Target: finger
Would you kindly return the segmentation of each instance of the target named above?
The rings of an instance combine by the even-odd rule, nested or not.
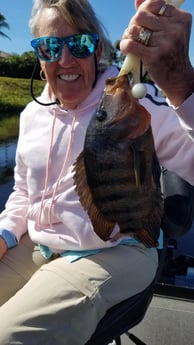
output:
[[[135,8],[138,9],[138,7],[146,0],[135,0]]]
[[[141,10],[143,9],[148,10],[152,12],[153,9],[153,13],[157,13],[161,7],[165,4],[165,0],[135,0],[135,6],[137,10],[141,9]]]
[[[181,20],[180,16],[182,11],[178,9],[176,9],[172,6],[170,5],[166,5],[165,10],[165,11],[162,16],[159,13],[164,3],[163,1],[155,2],[157,1],[149,2],[145,1],[144,3],[132,19],[130,23],[131,26],[135,25],[141,27],[141,26],[146,28],[152,31],[156,32],[165,30],[167,24],[169,26],[169,22],[174,23],[176,23]]]

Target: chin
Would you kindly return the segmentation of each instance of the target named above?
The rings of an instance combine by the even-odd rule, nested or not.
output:
[[[82,97],[79,93],[79,97],[77,97],[76,99],[75,94],[74,92],[72,97],[72,94],[68,96],[63,97],[60,95],[58,96],[58,100],[59,99],[61,104],[62,104],[64,108],[69,109],[73,109],[75,108],[87,98],[87,96],[85,93]]]

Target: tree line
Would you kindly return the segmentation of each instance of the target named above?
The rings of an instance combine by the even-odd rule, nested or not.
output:
[[[7,77],[27,78],[31,78],[32,72],[36,63],[37,59],[34,53],[35,52],[26,52],[21,55],[15,54],[5,57],[4,56],[0,57],[0,76]],[[4,33],[3,29],[10,29],[10,27],[6,20],[5,16],[0,12],[0,37],[2,38],[11,39],[8,35]],[[40,78],[39,73],[39,67],[35,72],[35,78],[38,79]]]
[[[0,57],[0,76],[6,77],[19,78],[31,78],[32,72],[37,61],[37,59],[34,53],[35,52],[26,52],[21,55],[14,54],[14,55],[7,57]],[[40,69],[41,68],[37,67],[34,77],[36,79],[40,79]]]

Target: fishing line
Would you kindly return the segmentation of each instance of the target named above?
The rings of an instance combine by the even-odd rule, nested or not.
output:
[[[32,73],[30,85],[30,93],[34,101],[41,105],[46,106],[48,106],[56,104],[60,104],[59,100],[56,99],[56,101],[48,103],[45,103],[41,102],[38,100],[37,99],[34,94],[33,89],[33,85],[35,72],[38,65],[38,60],[39,62],[38,58],[37,60]]]
[[[140,61],[140,81],[142,84],[145,80],[148,74],[147,70],[143,75],[143,63],[141,59]]]
[[[46,103],[40,102],[35,96],[33,90],[34,74],[35,76],[36,69],[38,65],[39,60],[37,59],[31,76],[30,87],[30,93],[33,100],[39,104],[44,106],[48,106],[56,104],[60,104],[59,100],[57,98],[55,102]],[[95,72],[95,76],[94,81],[92,87],[93,88],[95,87],[97,80],[98,69],[97,62],[97,58],[95,53],[94,56],[94,60]]]
[[[132,94],[135,98],[140,99],[144,97],[145,97],[146,93],[147,93],[147,89],[145,83],[144,83],[146,78],[148,74],[148,72],[145,72],[143,75],[143,64],[142,60],[140,60],[140,64],[139,79],[139,83],[134,84],[132,88]]]

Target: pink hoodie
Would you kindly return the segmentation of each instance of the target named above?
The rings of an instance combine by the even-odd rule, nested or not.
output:
[[[30,237],[34,242],[48,246],[52,251],[60,253],[66,250],[86,250],[111,247],[118,243],[109,241],[105,242],[98,237],[93,230],[90,220],[81,205],[74,186],[72,169],[76,159],[83,147],[86,129],[97,105],[104,88],[105,80],[109,77],[117,75],[117,68],[111,67],[99,76],[96,86],[87,99],[74,110],[64,110],[59,105],[47,106],[42,106],[33,101],[29,104],[21,114],[20,133],[16,155],[15,180],[15,189],[9,198],[5,209],[0,216],[0,228],[8,229],[19,239],[28,229]],[[152,126],[158,158],[163,166],[174,171],[189,182],[194,185],[194,116],[193,112],[194,98],[193,94],[176,112],[166,104],[164,99],[157,95],[157,90],[152,86],[148,86],[148,96],[140,101],[152,115]],[[43,102],[51,102],[48,93],[48,86],[46,86],[39,100]],[[115,226],[114,233],[118,230]],[[179,121],[178,112],[180,116]]]

